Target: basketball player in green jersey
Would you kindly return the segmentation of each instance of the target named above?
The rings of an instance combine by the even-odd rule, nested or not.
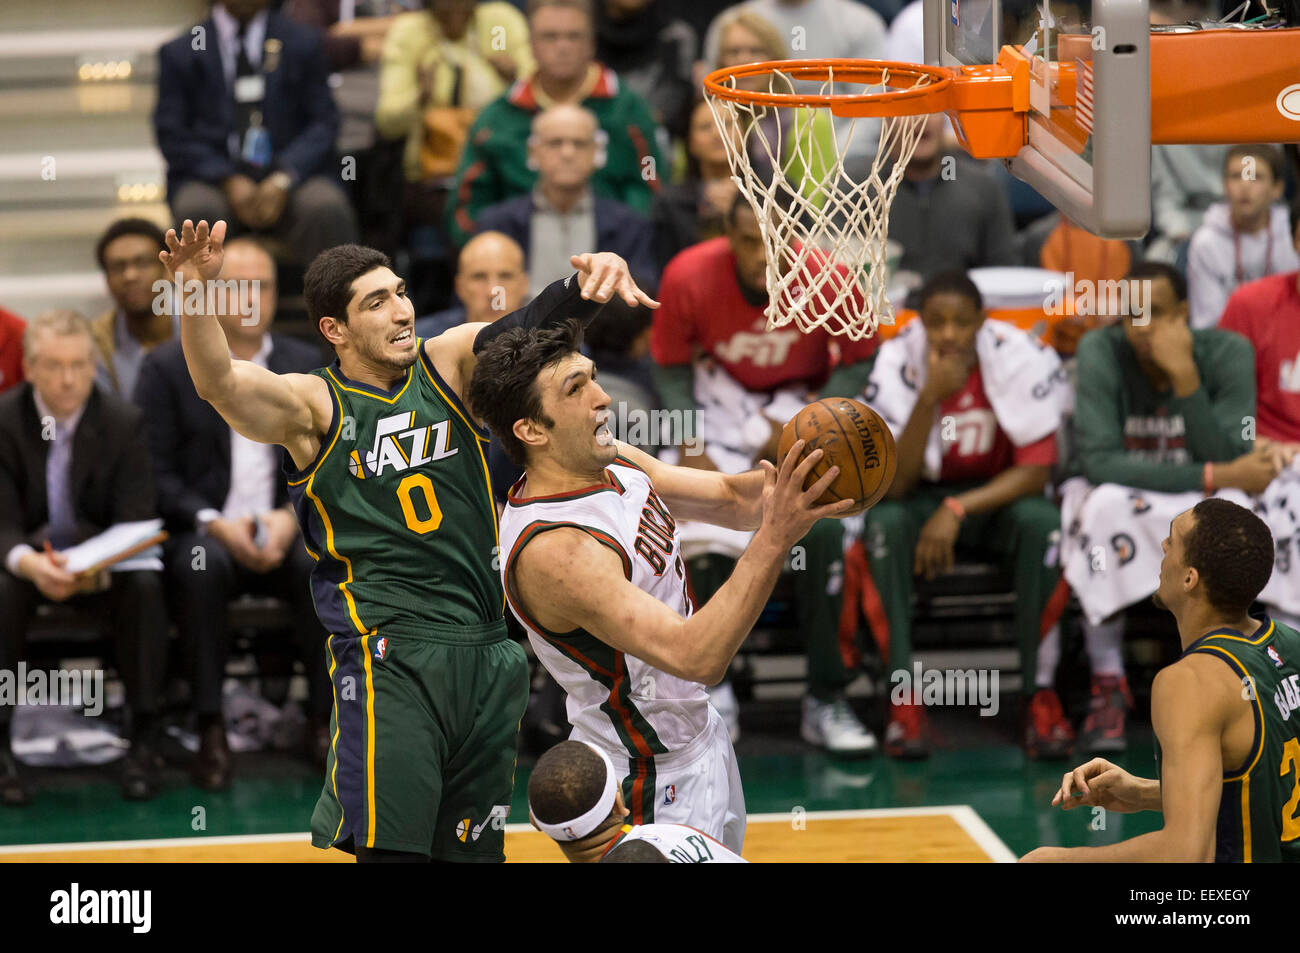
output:
[[[414,336],[414,314],[403,283],[379,251],[347,244],[320,253],[307,271],[305,287],[309,316],[336,351],[336,362],[309,374],[274,374],[256,362],[233,360],[215,316],[186,316],[181,322],[182,346],[196,389],[235,430],[251,440],[284,446],[293,462],[288,483],[308,551],[316,561],[311,583],[317,612],[330,636],[326,646],[335,699],[326,782],[312,819],[312,844],[352,851],[362,861],[502,861],[505,823],[511,801],[517,729],[527,700],[527,668],[522,648],[507,637],[496,549],[496,516],[484,453],[488,436],[467,412],[462,397],[484,343],[511,327],[542,327],[574,317],[589,322],[615,292],[631,305],[658,306],[633,283],[623,259],[606,253],[573,257],[578,274],[548,286],[530,305],[492,324],[465,324],[424,342]],[[159,256],[172,274],[211,283],[220,275],[226,224],[187,221]]]
[[[1155,602],[1175,615],[1184,651],[1180,660],[1158,673],[1152,688],[1152,721],[1157,740],[1158,780],[1138,778],[1099,757],[1066,774],[1051,804],[1069,809],[1086,805],[1124,813],[1152,809],[1163,813],[1163,829],[1111,845],[1093,848],[1038,848],[1023,859],[1029,861],[1300,861],[1300,633],[1273,620],[1249,617],[1247,609],[1269,580],[1274,561],[1274,542],[1266,525],[1248,509],[1211,497],[1179,515],[1170,524]]]

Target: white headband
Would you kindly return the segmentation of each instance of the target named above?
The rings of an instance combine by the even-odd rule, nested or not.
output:
[[[599,755],[606,768],[604,791],[594,806],[578,818],[560,823],[546,823],[537,819],[530,808],[530,818],[539,829],[555,840],[568,842],[582,839],[593,833],[610,814],[614,805],[618,788],[618,783],[612,762],[604,751],[594,745],[586,744],[590,749]]]

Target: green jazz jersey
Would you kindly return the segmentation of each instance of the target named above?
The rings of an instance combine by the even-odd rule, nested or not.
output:
[[[503,627],[504,598],[496,561],[497,521],[486,461],[487,432],[475,425],[466,408],[434,368],[420,341],[418,359],[389,392],[348,379],[336,363],[312,372],[326,381],[334,406],[333,419],[315,461],[289,476],[289,488],[307,548],[316,563],[311,578],[314,601],[323,626],[334,634],[412,630],[456,641],[456,633],[479,634],[486,628]]]
[[[1187,648],[1184,654],[1201,653],[1219,657],[1242,680],[1243,696],[1252,704],[1255,730],[1250,752],[1242,765],[1225,767],[1216,834],[1216,862],[1300,862],[1300,643],[1300,632],[1265,618],[1257,632],[1245,637],[1240,631],[1224,628],[1207,634]]]

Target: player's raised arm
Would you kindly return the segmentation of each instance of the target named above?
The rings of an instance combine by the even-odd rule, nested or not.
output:
[[[852,506],[852,500],[819,507],[814,503],[839,472],[834,466],[808,490],[800,489],[822,452],[815,451],[800,461],[803,441],[797,443],[779,470],[766,464],[762,522],[729,580],[690,619],[683,619],[656,598],[629,582],[620,555],[582,530],[565,528],[542,532],[520,553],[518,567],[508,567],[509,582],[515,586],[524,612],[549,630],[562,632],[581,627],[605,643],[680,678],[714,685],[723,678],[731,659],[756,622],[777,579],[788,551],[818,519],[835,515]]]
[[[1159,673],[1152,686],[1152,723],[1162,752],[1161,779],[1158,788],[1164,822],[1163,829],[1098,848],[1040,848],[1023,858],[1028,861],[1110,862],[1213,862],[1215,858],[1216,825],[1223,780],[1222,736],[1234,698],[1214,668],[1222,663],[1200,655],[1192,655]],[[1150,806],[1153,792],[1148,781],[1144,792],[1130,792],[1130,799]]]
[[[586,326],[593,321],[607,302],[617,295],[629,306],[659,307],[659,303],[637,286],[624,259],[614,253],[589,253],[571,256],[570,261],[577,273],[551,283],[528,304],[493,323],[471,323],[452,328],[426,343],[427,352],[441,374],[457,392],[463,395],[477,363],[477,355],[493,338],[514,328],[539,328],[559,325],[571,318],[577,318]]]
[[[619,442],[619,455],[645,470],[661,497],[675,516],[739,530],[754,530],[761,524],[764,472],[761,468],[730,476],[717,471],[670,465],[635,447]]]
[[[249,361],[232,360],[226,336],[214,314],[184,315],[181,321],[181,341],[187,365],[199,396],[213,405],[230,426],[250,440],[286,446],[300,466],[315,456],[320,434],[329,421],[316,419],[332,412],[325,383],[316,376],[297,374],[278,375]],[[167,250],[159,254],[171,277],[187,282],[196,279],[205,283],[204,302],[211,300],[206,293],[206,283],[219,278],[224,257],[225,221],[217,221],[210,229],[206,221],[184,221],[180,236],[171,228],[166,235]]]

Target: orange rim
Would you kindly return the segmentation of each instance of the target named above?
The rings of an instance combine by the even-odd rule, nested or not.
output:
[[[913,63],[864,59],[833,58],[761,62],[713,70],[703,79],[706,93],[716,98],[751,105],[793,108],[829,108],[832,112],[860,116],[901,116],[945,112],[956,73],[952,68]],[[778,71],[795,79],[824,82],[829,81],[878,85],[888,76],[890,84],[909,83],[907,88],[865,93],[804,94],[749,91],[726,85],[726,81],[768,74]],[[924,76],[931,81],[919,86],[913,85]]]

